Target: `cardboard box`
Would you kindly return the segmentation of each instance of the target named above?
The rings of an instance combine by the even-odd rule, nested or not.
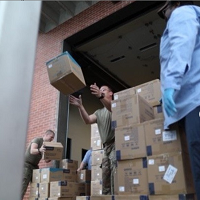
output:
[[[96,136],[98,137],[92,137],[91,140],[91,146],[92,150],[99,150],[103,148],[103,146],[100,136]]]
[[[60,168],[68,169],[73,170],[77,170],[78,168],[78,161],[76,160],[66,159],[64,159],[60,161]]]
[[[155,79],[157,80],[150,81],[143,84],[139,85],[135,87],[136,94],[138,94],[146,100],[149,104],[153,106],[160,105],[160,100],[162,96],[160,88],[161,88],[159,79]]]
[[[149,200],[195,200],[195,195],[193,194],[176,194],[174,195],[151,195],[149,196]]]
[[[146,157],[146,148],[145,137],[144,128],[143,124],[135,124],[133,125],[125,126],[116,128],[115,131],[115,139],[116,159],[119,160],[124,160],[128,159],[141,158]]]
[[[41,199],[33,197],[29,197],[29,199],[27,200],[43,200],[43,199]],[[47,200],[45,198],[44,200]]]
[[[75,183],[75,191],[74,189],[75,193],[74,196],[90,196],[90,189],[91,189],[90,185],[91,187],[90,183]]]
[[[99,165],[94,165],[96,166],[92,166],[92,171],[91,169],[92,174],[91,179],[92,181],[101,180],[102,180],[102,167],[101,169]]]
[[[41,183],[47,182],[58,181],[64,180],[63,171],[63,169],[57,168],[42,168],[41,171]]]
[[[180,134],[177,126],[175,129],[173,129],[166,131],[163,128],[164,124],[163,119],[156,119],[144,123],[145,136],[146,144],[146,148],[147,154],[148,156],[160,154],[165,153],[181,151],[181,147]]]
[[[118,195],[118,169],[116,166],[114,174],[114,195]]]
[[[60,197],[62,198],[58,197],[50,197],[47,199],[41,199],[44,200],[75,200],[73,198],[69,197]],[[39,198],[39,200],[40,200],[40,199]]]
[[[75,184],[74,182],[62,181],[58,181],[54,182],[50,182],[50,197],[73,197],[74,195]]]
[[[91,124],[91,138],[94,137],[100,137],[100,136],[97,123],[93,123],[95,124]]]
[[[90,200],[90,196],[76,196],[76,200]]]
[[[40,183],[41,169],[34,169],[32,175],[32,183]]]
[[[102,195],[102,181],[91,181],[91,196],[95,196]]]
[[[50,194],[50,183],[40,183],[39,186],[39,195],[37,195],[41,198],[48,198]]]
[[[42,143],[45,145],[46,150],[43,154],[43,159],[46,160],[61,160],[62,158],[63,149],[63,145],[61,143],[57,142],[46,142]]]
[[[99,196],[92,196],[91,195],[90,200],[115,200],[114,196],[112,195],[101,195]]]
[[[77,182],[80,183],[90,183],[91,179],[91,170],[82,170],[78,172],[77,173]]]
[[[147,159],[145,158],[138,158],[138,159],[118,161],[117,169],[118,171],[117,176],[118,174],[117,180],[118,178],[118,194],[121,195],[140,194],[147,194],[149,193],[148,189],[147,170]]]
[[[154,119],[154,114],[153,107],[149,105],[147,101],[138,95],[134,95],[126,98],[121,99],[123,100],[117,99],[119,100],[113,100],[111,104],[112,110],[112,128],[118,128],[116,127],[126,126],[130,125],[144,122],[150,120]]]
[[[71,94],[85,87],[86,86],[84,78],[81,67],[80,66],[72,57],[68,52],[65,52],[60,55],[52,59],[46,63],[50,82],[54,87],[64,94],[67,95]]]
[[[144,194],[140,195],[134,194],[136,195],[115,195],[114,198],[116,200],[149,200],[149,196]]]
[[[64,176],[63,180],[72,182],[76,182],[77,180],[77,171],[75,170],[67,169],[63,169],[63,176]]]
[[[39,183],[30,183],[30,192],[29,197],[33,197],[38,198],[39,190]]]
[[[98,166],[102,164],[102,160],[104,155],[104,150],[95,150],[97,151],[92,151],[92,165],[98,165]]]
[[[148,178],[149,192],[151,195],[160,194],[166,195],[171,194],[185,194],[194,193],[194,189],[193,185],[192,174],[188,167],[190,164],[188,155],[182,154],[182,152],[176,152],[174,153],[167,153],[158,155],[150,156],[148,158]],[[191,178],[187,179],[186,178],[186,174]],[[183,155],[185,158],[187,155],[187,159],[183,159]]]
[[[156,119],[160,119],[160,118],[164,119],[164,115],[162,107],[162,105],[157,105],[159,106],[155,106],[153,107],[154,111],[154,118]]]
[[[114,93],[114,100],[122,99],[123,98],[129,96],[135,95],[136,93],[135,88],[133,87],[128,89],[127,89]]]

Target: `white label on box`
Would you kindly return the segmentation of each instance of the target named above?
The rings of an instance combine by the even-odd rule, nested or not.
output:
[[[83,179],[84,176],[85,175],[81,174],[80,179]]]
[[[93,142],[96,143],[96,140]]]
[[[102,190],[100,190],[100,194],[102,194]]]
[[[139,179],[133,179],[133,184],[139,184]]]
[[[116,103],[112,103],[112,108],[115,108],[116,107]]]
[[[114,100],[117,100],[118,99],[118,95],[116,93],[114,96]]]
[[[137,88],[137,93],[140,93],[142,91],[140,87],[138,90]]]
[[[163,177],[164,180],[171,184],[178,170],[176,169],[178,168],[176,168],[171,165],[169,165]]]
[[[172,141],[177,140],[177,134],[175,130],[171,131],[163,131],[163,139],[164,143],[166,141]]]
[[[119,186],[119,190],[120,192],[124,192],[125,191],[125,187],[123,186]]]
[[[44,190],[43,186],[41,189],[42,190]]]
[[[157,135],[161,134],[161,129],[156,129],[155,131],[155,135]]]
[[[125,136],[124,139],[126,141],[130,140],[130,136]]]
[[[101,144],[100,140],[97,140],[97,146],[100,146],[100,142]]]
[[[149,159],[148,163],[150,164],[148,165],[154,165],[154,159]]]
[[[38,195],[38,191],[36,191],[36,195]]]
[[[97,158],[97,160],[100,160],[100,158]]]
[[[58,193],[58,196],[60,196],[60,193]]]
[[[34,177],[37,179],[38,179],[38,177]]]
[[[43,179],[46,179],[47,178],[47,174],[43,174]]]
[[[159,172],[161,172],[165,171],[165,166],[159,166]]]
[[[97,173],[97,176],[99,176],[99,173]]]
[[[52,64],[48,65],[48,68],[51,68],[52,66]]]

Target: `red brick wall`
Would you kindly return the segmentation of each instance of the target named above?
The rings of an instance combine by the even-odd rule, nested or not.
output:
[[[35,137],[41,137],[44,132],[48,129],[53,129],[56,133],[57,125],[57,110],[59,98],[59,94],[57,90],[52,87],[49,83],[49,81],[46,67],[45,62],[56,56],[62,52],[62,48],[63,40],[96,22],[120,9],[128,5],[134,1],[124,1],[114,4],[108,1],[102,1],[95,4],[89,8],[64,23],[51,31],[45,34],[39,34],[38,37],[37,51],[36,53],[35,68],[33,82],[32,94],[30,114],[29,119],[29,125],[27,137],[27,144]],[[47,164],[41,161],[40,168],[52,165],[51,164]],[[28,200],[29,192],[29,187],[24,198],[24,200]]]

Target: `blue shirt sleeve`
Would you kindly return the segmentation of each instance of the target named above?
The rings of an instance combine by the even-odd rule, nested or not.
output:
[[[91,149],[87,151],[82,161],[83,162],[86,164],[89,164],[90,156],[91,158]]]
[[[193,51],[194,51],[196,38],[198,33],[199,23],[195,11],[192,7],[188,6],[181,6],[173,11],[169,20],[164,34],[168,35],[168,40],[169,47],[168,52],[164,51],[162,53],[164,59],[163,60],[164,68],[163,66],[164,82],[164,86],[163,84],[164,89],[168,88],[172,88],[178,90],[180,89],[181,82],[183,77],[187,70],[190,70]],[[166,45],[161,46],[164,48]]]

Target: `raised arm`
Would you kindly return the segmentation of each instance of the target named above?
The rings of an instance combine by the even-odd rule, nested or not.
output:
[[[89,115],[82,104],[82,99],[80,94],[79,97],[80,98],[73,97],[75,96],[70,95],[69,100],[70,104],[71,104],[77,107],[79,110],[80,115],[83,120],[86,124],[91,124],[96,123],[96,121],[97,119],[95,114]]]

